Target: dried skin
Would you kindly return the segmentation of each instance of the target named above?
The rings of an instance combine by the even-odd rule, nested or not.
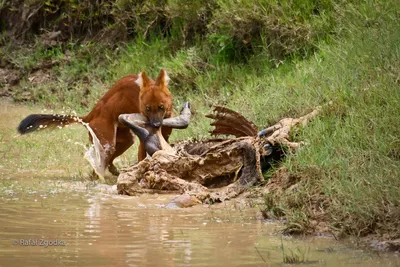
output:
[[[190,195],[203,202],[217,202],[226,200],[237,196],[249,187],[262,182],[263,178],[260,163],[260,157],[269,156],[271,152],[265,150],[265,145],[284,145],[293,148],[298,148],[301,144],[290,141],[289,135],[292,127],[300,125],[304,126],[319,113],[322,107],[317,107],[314,111],[300,118],[286,118],[281,120],[276,124],[266,129],[264,136],[259,137],[256,126],[239,114],[224,107],[216,107],[213,114],[206,116],[213,119],[215,128],[211,134],[228,134],[240,137],[228,139],[212,139],[190,143],[186,142],[175,144],[174,148],[177,153],[171,153],[161,150],[154,153],[153,157],[146,159],[127,169],[118,178],[118,190],[120,194],[134,195],[140,193],[171,191],[176,191]]]
[[[247,137],[238,142],[234,142],[229,145],[221,144],[204,155],[173,155],[161,150],[155,153],[151,159],[146,159],[133,166],[118,177],[118,191],[123,194],[133,195],[139,193],[148,192],[147,189],[160,190],[177,191],[195,196],[202,201],[208,200],[213,202],[220,201],[234,197],[241,193],[244,189],[262,180],[262,177],[259,165],[259,155],[253,143],[256,139]],[[228,181],[229,186],[225,186]]]
[[[213,135],[219,135],[224,134],[229,135],[233,135],[237,137],[250,136],[257,136],[257,128],[255,124],[248,120],[239,113],[222,106],[215,106],[212,114],[205,115],[206,117],[214,120],[214,122],[210,124],[216,128],[210,132]]]

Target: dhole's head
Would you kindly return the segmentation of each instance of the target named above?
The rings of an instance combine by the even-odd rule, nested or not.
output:
[[[155,82],[154,82],[146,76],[145,72],[141,72],[136,82],[140,88],[140,95],[139,100],[140,108],[140,112],[144,115],[148,117],[150,125],[153,127],[161,127],[164,117],[171,117],[172,107],[172,97],[168,87],[169,78],[166,72],[162,69],[160,73]]]

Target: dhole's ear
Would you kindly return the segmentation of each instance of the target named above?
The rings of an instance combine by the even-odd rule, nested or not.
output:
[[[167,87],[170,79],[165,70],[163,69],[162,68],[159,74],[159,75],[156,80],[155,85],[157,85],[161,87]]]
[[[137,83],[140,88],[141,89],[146,87],[150,84],[150,80],[147,76],[143,70],[138,76],[139,76],[135,82]]]

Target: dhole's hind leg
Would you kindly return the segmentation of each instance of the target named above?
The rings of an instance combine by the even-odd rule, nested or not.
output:
[[[98,149],[101,154],[100,161],[102,161],[97,164],[102,167],[100,169],[96,169],[96,173],[100,176],[104,176],[105,172],[105,168],[109,166],[112,161],[112,157],[117,149],[115,148],[116,142],[116,126],[112,120],[108,121],[103,119],[96,119],[89,122],[89,126],[93,131],[101,146],[102,147]],[[92,137],[90,135],[89,139],[93,143]]]
[[[122,127],[118,127],[117,129],[116,140],[115,151],[110,160],[110,163],[108,168],[110,172],[114,175],[119,175],[119,171],[118,170],[113,163],[113,160],[124,153],[124,152],[132,146],[134,142],[134,137],[129,129],[129,128]]]

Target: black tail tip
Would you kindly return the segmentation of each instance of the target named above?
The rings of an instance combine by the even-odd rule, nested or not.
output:
[[[36,123],[40,115],[36,114],[31,114],[22,120],[17,128],[18,133],[19,133],[22,135],[30,133],[36,130],[37,128]]]
[[[17,132],[22,135],[32,132],[34,130],[30,130],[33,128],[32,127],[31,125],[28,125],[22,121],[17,128]]]

